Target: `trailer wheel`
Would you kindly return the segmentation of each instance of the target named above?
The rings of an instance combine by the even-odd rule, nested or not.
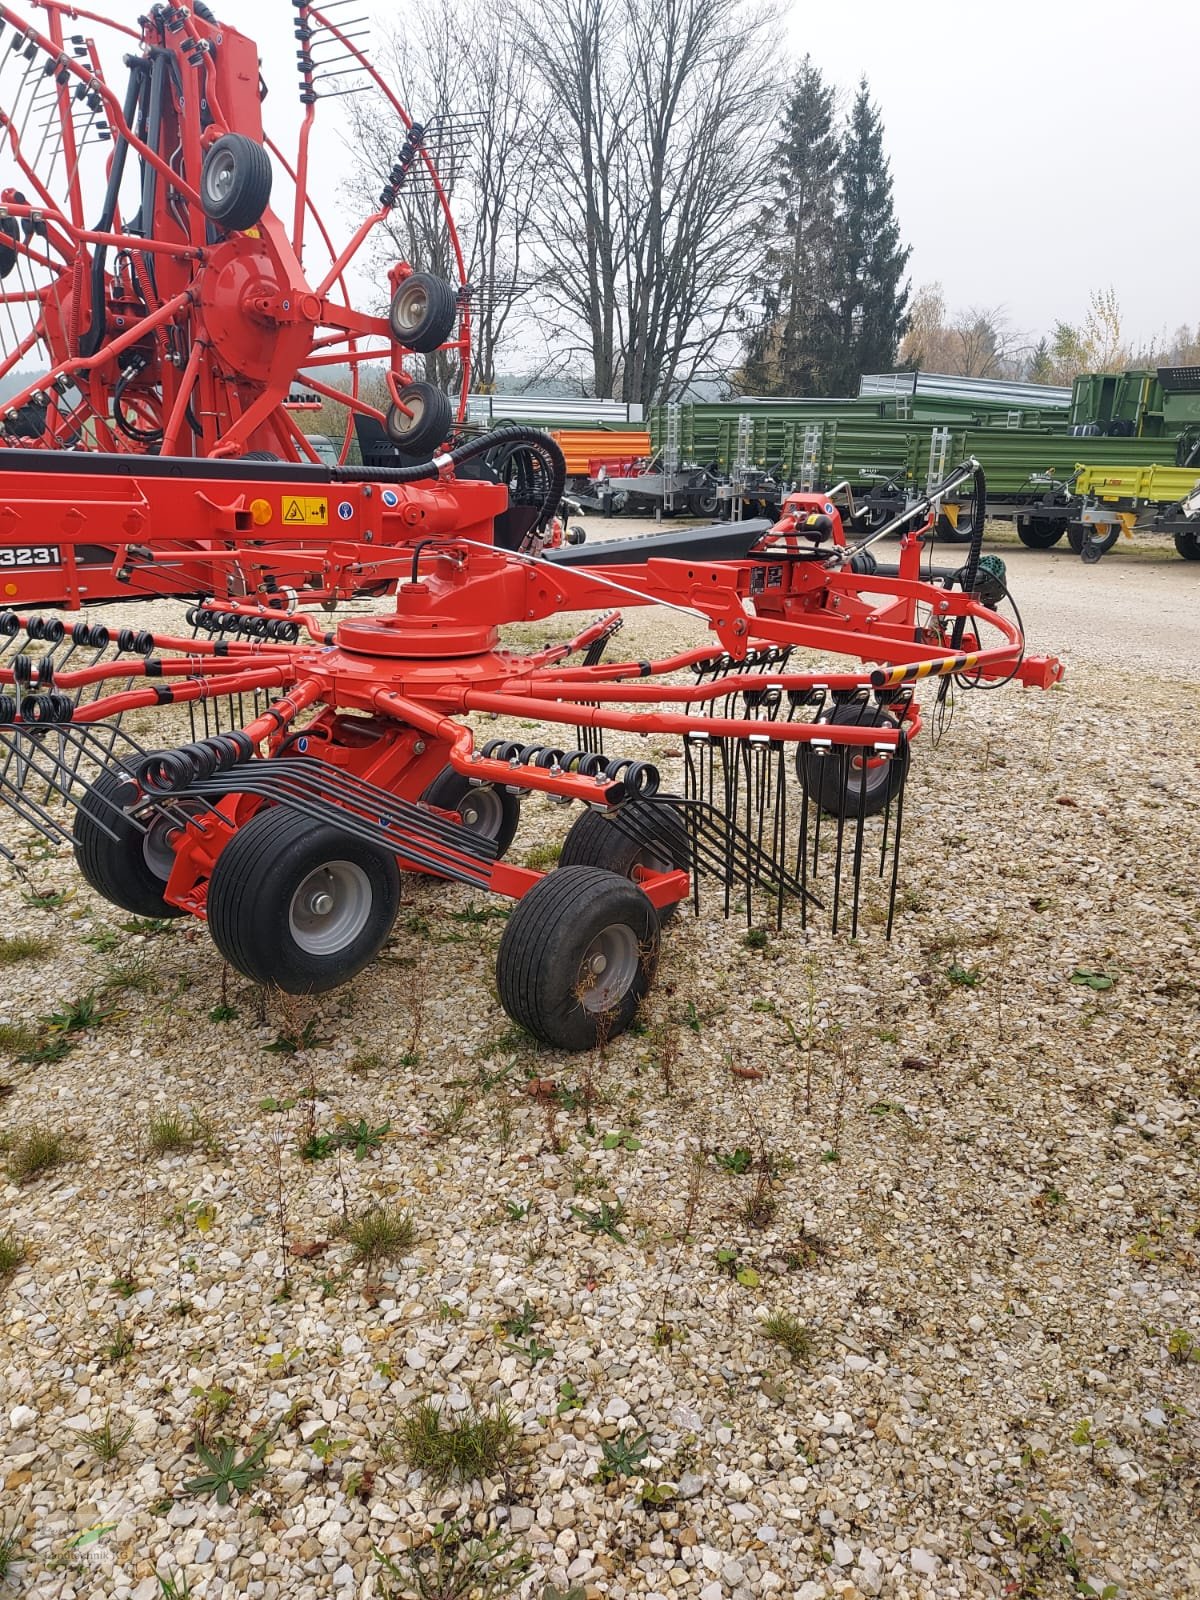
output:
[[[136,916],[166,918],[182,916],[184,910],[165,901],[163,894],[175,858],[169,836],[177,825],[156,802],[149,802],[127,814],[126,809],[139,798],[139,787],[127,773],[115,767],[101,772],[78,803],[73,830],[75,860],[84,879],[109,902]],[[134,819],[141,820],[147,831],[143,832]]]
[[[567,866],[547,875],[523,896],[508,919],[497,956],[497,988],[502,1005],[510,1017],[543,1042],[568,1051],[585,1050],[619,1035],[629,1026],[652,980],[658,957],[659,925],[653,905],[635,885],[615,873],[584,866]]]
[[[250,980],[295,994],[321,993],[348,981],[374,958],[389,935],[399,903],[400,875],[393,855],[328,823],[320,823],[282,806],[255,816],[236,832],[217,860],[209,883],[207,907],[209,930],[220,953]]]
[[[1200,532],[1193,532],[1189,530],[1179,530],[1174,535],[1175,548],[1182,558],[1189,561],[1200,561]]]
[[[899,757],[873,758],[870,752],[835,747],[831,752],[821,754],[808,745],[797,747],[796,768],[798,780],[821,810],[831,815],[852,818],[877,814],[887,807],[903,785],[909,759],[907,744]],[[831,712],[818,718],[819,722],[832,725],[895,728],[898,724],[893,715],[875,703],[862,702],[835,706]],[[865,793],[863,783],[864,760],[866,764]]]
[[[263,145],[242,134],[230,133],[217,139],[206,153],[201,171],[200,194],[202,208],[211,221],[228,230],[245,231],[259,222],[268,205],[272,187],[272,170],[269,156]]]
[[[520,820],[521,801],[519,796],[489,784],[472,785],[468,779],[448,764],[427,787],[420,797],[422,802],[444,810],[458,812],[464,825],[469,831],[496,842],[498,859],[503,858],[510,846]]]
[[[1120,523],[1105,525],[1091,525],[1086,529],[1079,553],[1085,563],[1094,564],[1116,544],[1122,531]]]
[[[566,837],[559,858],[559,869],[578,866],[599,868],[631,880],[637,867],[657,872],[690,871],[692,858],[691,844],[685,824],[677,809],[669,804],[634,800],[621,807],[619,817],[626,818],[639,837],[634,837],[607,813],[589,808],[577,817]],[[658,911],[660,925],[670,919],[679,908],[677,902]]]
[[[1088,533],[1087,526],[1080,522],[1073,521],[1068,524],[1067,531],[1067,541],[1072,552],[1077,555],[1081,554]]]
[[[1066,520],[1040,520],[1029,517],[1021,517],[1016,520],[1016,529],[1018,537],[1022,544],[1031,549],[1049,549],[1058,543],[1066,532],[1068,525]]]
[[[718,498],[715,492],[710,490],[697,490],[691,492],[688,497],[688,508],[694,516],[709,517],[715,514],[718,506]]]
[[[408,452],[418,454],[433,448],[446,440],[453,426],[453,410],[448,396],[433,384],[421,380],[404,385],[399,391],[399,398],[410,411],[404,412],[394,405],[390,406],[386,418],[386,431],[391,440]]]
[[[458,304],[454,288],[448,281],[429,273],[414,273],[399,285],[392,299],[389,315],[389,323],[393,336],[403,347],[418,353],[430,353],[445,343],[454,329],[458,314]]]
[[[939,516],[935,528],[935,537],[939,540],[952,543],[969,543],[973,536],[973,517],[969,514],[960,514],[956,525],[946,513],[942,512]]]

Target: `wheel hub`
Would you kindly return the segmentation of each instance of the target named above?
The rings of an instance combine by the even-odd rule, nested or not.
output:
[[[298,885],[292,897],[288,919],[290,935],[298,946],[311,955],[328,956],[346,949],[360,934],[370,918],[374,898],[370,880],[361,865],[340,859],[322,864],[309,873]]]
[[[576,990],[583,1009],[593,1013],[606,1012],[614,1009],[628,992],[638,974],[640,955],[637,939],[632,929],[624,924],[614,924],[601,930],[590,943],[581,962]]]

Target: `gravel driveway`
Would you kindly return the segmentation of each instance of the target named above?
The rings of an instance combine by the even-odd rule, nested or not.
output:
[[[1033,649],[1063,655],[1070,671],[1062,690],[962,694],[942,744],[919,741],[908,791],[901,909],[890,945],[874,926],[856,943],[797,923],[747,939],[744,919],[676,918],[644,1024],[589,1061],[539,1049],[507,1023],[491,981],[504,906],[464,890],[411,880],[384,959],[321,1004],[266,999],[222,967],[199,924],[133,925],[31,839],[0,888],[1,1127],[16,1171],[35,1127],[61,1140],[60,1164],[0,1187],[0,1238],[26,1254],[0,1283],[0,1573],[0,1595],[281,1600],[407,1593],[412,1554],[442,1522],[442,1561],[479,1567],[454,1594],[727,1597],[1177,1597],[1200,1594],[1200,1190],[1199,569],[1152,545],[1117,549],[1097,566],[1000,542]],[[430,1396],[446,1420],[503,1403],[520,1437],[483,1480],[439,1486],[406,1442],[405,1421]],[[363,1261],[344,1230],[385,1207],[410,1214],[414,1237]],[[196,1436],[258,1456],[224,1505],[204,1478]],[[622,653],[672,648],[687,622],[631,612]],[[562,837],[561,809],[528,803],[514,857]]]

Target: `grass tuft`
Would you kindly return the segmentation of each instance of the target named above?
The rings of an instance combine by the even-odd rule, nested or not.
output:
[[[812,1352],[812,1339],[809,1330],[795,1317],[789,1313],[775,1312],[763,1321],[762,1330],[765,1337],[778,1344],[796,1361],[808,1360]]]
[[[440,1405],[428,1399],[417,1403],[400,1422],[399,1438],[410,1465],[424,1473],[438,1490],[454,1479],[468,1482],[504,1472],[517,1450],[519,1433],[509,1411],[501,1404],[492,1412],[476,1412],[461,1418],[450,1418],[443,1424]]]
[[[24,1184],[43,1174],[59,1167],[70,1158],[70,1142],[66,1137],[50,1129],[35,1126],[17,1137],[12,1144],[7,1161],[8,1174],[15,1183]]]
[[[176,1112],[165,1111],[152,1116],[147,1127],[147,1147],[150,1153],[158,1155],[188,1150],[192,1148],[198,1136],[195,1119]]]
[[[133,1423],[115,1424],[111,1414],[106,1412],[103,1424],[99,1428],[79,1431],[79,1438],[102,1463],[109,1463],[117,1458],[133,1433]]]
[[[14,965],[25,961],[39,959],[49,954],[52,948],[51,940],[41,937],[21,934],[0,938],[0,965]]]
[[[0,1282],[14,1275],[27,1258],[27,1252],[23,1243],[11,1231],[0,1235]]]
[[[416,1237],[415,1223],[410,1213],[399,1208],[385,1205],[371,1205],[346,1224],[345,1236],[354,1249],[356,1259],[369,1267],[401,1257],[411,1249]]]

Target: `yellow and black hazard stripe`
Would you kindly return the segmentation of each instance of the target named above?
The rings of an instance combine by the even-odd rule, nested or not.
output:
[[[974,652],[887,669],[876,669],[871,672],[871,686],[876,689],[890,687],[931,677],[945,677],[972,670],[980,663],[980,653]]]

